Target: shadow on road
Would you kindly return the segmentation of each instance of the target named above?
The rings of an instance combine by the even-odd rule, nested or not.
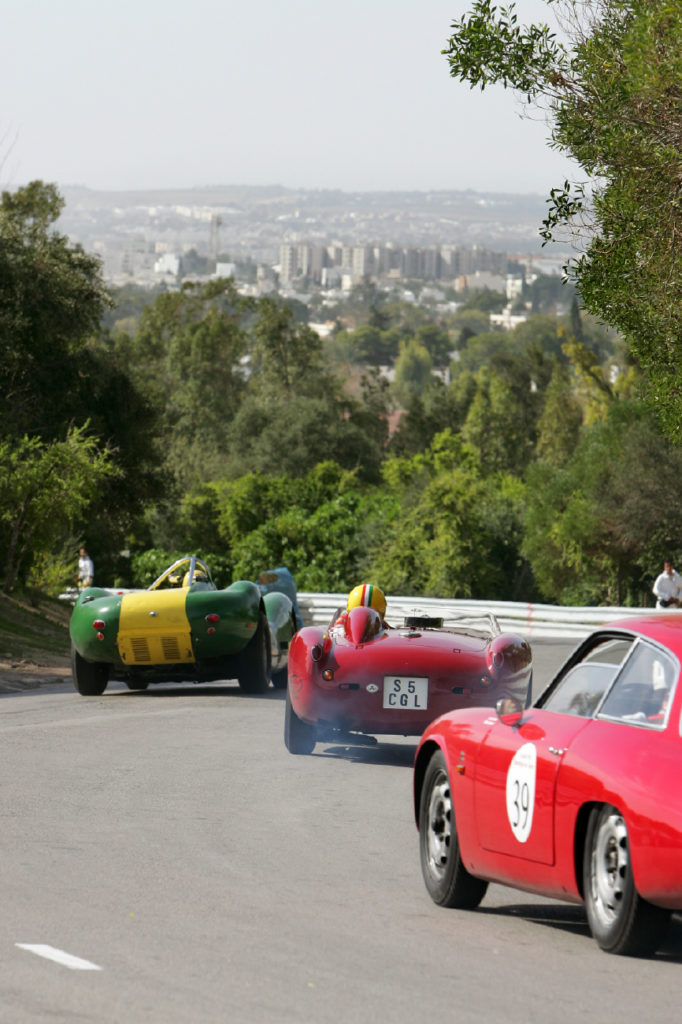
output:
[[[531,923],[584,936],[593,942],[583,905],[553,903],[548,905],[528,904],[517,904],[491,908],[479,907],[477,913],[495,916],[505,916],[522,918]],[[682,915],[673,915],[667,937],[660,949],[654,956],[647,959],[668,961],[672,963],[682,963]]]
[[[375,741],[373,737],[359,738],[357,742],[325,744],[324,740],[319,742],[312,756],[344,760],[357,763],[410,768],[413,766],[417,743],[405,744]]]
[[[242,691],[237,682],[216,684],[206,683],[160,683],[151,684],[147,690],[131,690],[127,689],[107,690],[104,695],[109,699],[118,698],[124,698],[140,700],[155,698],[165,699],[191,696],[198,699],[210,697],[231,697],[246,700],[284,700],[284,691],[271,688],[261,694],[252,694]]]

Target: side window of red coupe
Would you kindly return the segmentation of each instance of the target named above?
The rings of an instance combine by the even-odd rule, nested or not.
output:
[[[668,652],[640,640],[635,646],[631,655],[599,711],[599,716],[617,720],[630,724],[655,728],[663,728],[667,721],[668,709],[679,670],[676,660]]]
[[[570,668],[548,695],[542,705],[548,711],[585,717],[592,717],[606,692],[618,673],[633,644],[633,639],[620,637],[605,637],[589,648],[580,662]]]

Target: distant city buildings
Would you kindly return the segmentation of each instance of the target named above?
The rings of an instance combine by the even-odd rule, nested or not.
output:
[[[327,245],[299,243],[280,245],[279,275],[281,284],[286,285],[299,281],[324,287],[340,286],[349,288],[368,277],[373,279],[440,281],[448,282],[458,290],[473,288],[504,289],[509,260],[509,255],[478,246],[437,245],[426,247],[400,246],[390,244],[348,246],[338,242]]]
[[[284,294],[345,291],[368,278],[385,287],[413,287],[411,282],[423,282],[461,294],[485,288],[506,293],[511,307],[515,306],[525,283],[538,273],[559,273],[564,259],[540,249],[538,231],[546,207],[542,196],[484,195],[470,192],[394,193],[352,193],[227,186],[205,189],[104,193],[81,188],[64,188],[65,207],[58,228],[102,260],[104,278],[111,284],[176,287],[183,282],[233,276],[240,289],[256,296],[277,288]],[[510,271],[516,281],[516,292],[509,293]]]

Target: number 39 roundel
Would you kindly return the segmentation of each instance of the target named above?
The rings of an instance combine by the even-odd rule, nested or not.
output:
[[[508,769],[506,785],[506,803],[508,820],[516,839],[522,843],[526,842],[530,834],[534,810],[537,758],[535,745],[526,742],[515,754]]]

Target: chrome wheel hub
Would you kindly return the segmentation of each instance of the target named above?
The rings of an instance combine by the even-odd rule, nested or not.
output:
[[[622,816],[616,813],[611,813],[601,821],[592,850],[590,880],[593,903],[595,912],[605,926],[611,925],[620,914],[629,877],[630,869],[627,830]]]
[[[449,780],[442,772],[435,779],[430,794],[428,808],[428,821],[426,841],[428,867],[434,877],[441,878],[447,866],[452,836],[452,805]]]

